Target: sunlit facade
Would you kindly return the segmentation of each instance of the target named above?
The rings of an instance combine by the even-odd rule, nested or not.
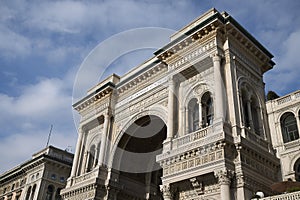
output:
[[[265,48],[226,12],[221,13],[213,8],[170,37],[169,43],[154,53],[153,57],[121,77],[113,74],[90,90],[86,96],[72,106],[81,116],[77,144],[71,174],[66,187],[61,193],[64,200],[91,199],[101,199],[128,200],[132,199],[175,200],[210,199],[250,199],[259,190],[268,195],[273,194],[269,186],[281,178],[280,162],[271,143],[272,134],[270,130],[265,99],[265,91],[263,79],[264,73],[273,68],[272,54]],[[299,116],[293,118],[288,114],[282,117],[285,141],[295,140],[299,136],[294,128]]]

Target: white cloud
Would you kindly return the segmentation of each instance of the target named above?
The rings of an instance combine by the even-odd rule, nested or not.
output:
[[[54,125],[53,133],[50,144],[53,144],[61,148],[65,148],[70,144],[74,149],[77,133],[73,121],[71,104],[72,104],[71,90],[70,82],[67,80],[42,78],[34,85],[25,85],[19,96],[10,96],[6,94],[0,94],[0,124],[2,128],[0,135],[1,140],[0,141],[0,173],[12,167],[23,160],[24,161],[30,158],[31,154],[45,147],[49,130],[50,124]]]
[[[30,54],[31,50],[31,42],[25,37],[7,28],[0,25],[0,53],[1,51],[0,57],[1,59],[1,53],[4,58],[11,57],[15,58],[18,56],[25,56]]]
[[[282,41],[282,46],[280,46],[282,54],[280,54],[277,58],[278,61],[276,66],[271,71],[266,74],[266,81],[268,85],[268,89],[277,91],[279,94],[283,95],[296,89],[296,90],[300,89],[299,75],[300,73],[300,62],[299,58],[300,46],[300,30],[296,30],[290,34],[286,39],[287,40]]]

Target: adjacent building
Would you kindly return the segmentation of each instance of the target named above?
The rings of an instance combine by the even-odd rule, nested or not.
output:
[[[273,146],[276,150],[277,154],[280,159],[281,165],[281,171],[283,180],[287,180],[300,181],[300,141],[299,137],[300,119],[300,90],[294,92],[273,100],[267,102],[267,110],[271,133],[271,137]]]
[[[87,95],[73,105],[81,116],[76,150],[70,178],[61,193],[64,200],[87,199],[101,199],[128,200],[132,199],[175,200],[210,199],[250,199],[258,190],[268,195],[273,194],[269,185],[281,179],[280,162],[272,145],[272,139],[267,112],[263,74],[274,67],[273,55],[226,12],[221,13],[213,8],[171,36],[170,42],[155,52],[153,57],[121,77],[113,74],[90,90]]]
[[[0,199],[3,200],[61,200],[60,190],[65,187],[67,178],[69,177],[71,169],[73,157],[73,154],[63,150],[61,150],[52,146],[48,146],[48,147],[32,155],[31,159],[0,175]]]

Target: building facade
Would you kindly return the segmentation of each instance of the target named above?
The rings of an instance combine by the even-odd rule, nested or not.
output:
[[[300,117],[300,92],[299,90],[292,93],[276,99],[267,102],[267,109],[269,122],[272,135],[271,134],[272,143],[277,152],[277,156],[280,158],[281,164],[281,171],[283,180],[287,180],[300,181],[300,141],[299,137]]]
[[[0,199],[3,200],[58,200],[62,199],[60,195],[60,190],[65,187],[67,178],[69,177],[72,165],[73,154],[56,148],[52,146],[50,146],[32,155],[32,159],[27,161],[12,169],[6,172],[0,176]]]
[[[269,185],[281,179],[280,162],[271,144],[271,137],[266,108],[263,75],[267,71],[273,68],[272,54],[266,49],[237,22],[229,14],[212,9],[192,22],[172,36],[169,43],[154,53],[154,56],[122,77],[113,74],[90,90],[85,97],[73,105],[81,116],[75,155],[70,178],[68,179],[66,188],[61,191],[64,200],[99,199],[127,200],[134,199],[172,200],[213,199],[250,199],[259,189],[267,195],[272,193]]]

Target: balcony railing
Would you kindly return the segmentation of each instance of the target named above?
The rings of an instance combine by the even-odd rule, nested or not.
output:
[[[285,96],[279,98],[272,101],[273,103],[274,101],[275,105],[281,105],[292,101],[299,100],[300,96],[300,90],[297,91],[292,93]]]
[[[180,137],[174,140],[173,145],[173,146],[177,148],[184,145],[189,143],[195,141],[204,137],[212,132],[212,126],[209,126],[191,133]]]
[[[289,193],[279,195],[273,196],[262,198],[259,199],[262,200],[299,200],[300,198],[300,191],[295,192]]]

